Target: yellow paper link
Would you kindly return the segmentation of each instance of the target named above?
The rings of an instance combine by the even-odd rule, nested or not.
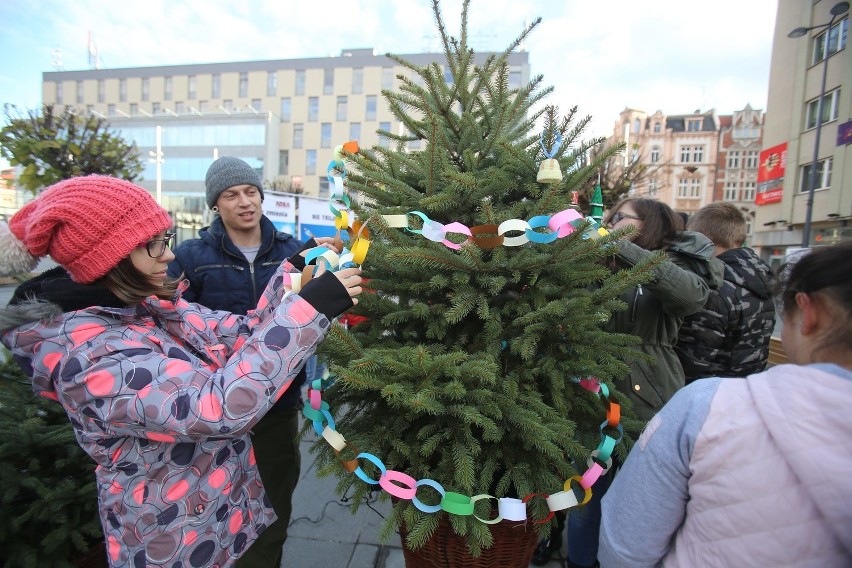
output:
[[[353,262],[359,265],[363,264],[369,248],[370,242],[368,239],[358,238],[353,244],[351,250],[353,257]]]
[[[579,485],[583,480],[581,476],[573,476],[566,480],[563,487],[563,491],[567,492],[572,491],[570,485],[571,481],[576,481]],[[582,506],[588,503],[591,498],[592,494],[590,486],[589,488],[584,488],[584,498],[578,505]]]
[[[404,214],[400,215],[383,215],[381,216],[390,228],[408,228],[408,216]]]
[[[347,229],[349,226],[349,220],[348,213],[345,209],[340,211],[340,216],[335,218],[335,227],[339,230]]]
[[[475,514],[473,515],[476,519],[485,524],[495,524],[501,522],[504,518],[498,513],[497,517],[489,520],[483,519]],[[497,500],[497,498],[491,495],[485,494],[482,494],[471,497],[471,502],[475,504],[477,501],[485,499],[492,499]]]

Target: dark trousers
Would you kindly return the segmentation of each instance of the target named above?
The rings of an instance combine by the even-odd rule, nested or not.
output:
[[[589,567],[594,566],[597,560],[598,544],[601,520],[601,500],[611,484],[616,469],[612,468],[592,486],[592,496],[589,502],[584,506],[571,509],[568,515],[567,526],[567,553],[569,564],[581,567]]]
[[[298,438],[299,412],[298,408],[289,408],[282,411],[273,411],[265,415],[253,429],[251,436],[259,473],[269,499],[278,518],[272,525],[267,528],[236,563],[236,568],[278,568],[281,564],[284,544],[292,511],[292,496],[300,475],[300,451]]]

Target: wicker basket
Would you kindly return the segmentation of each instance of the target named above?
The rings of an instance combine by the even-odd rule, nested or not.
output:
[[[421,549],[410,550],[405,544],[406,536],[405,527],[401,527],[402,545],[406,568],[528,568],[538,541],[538,537],[531,524],[506,521],[495,524],[490,527],[494,540],[494,546],[488,549],[483,549],[480,557],[475,558],[470,555],[464,538],[455,534],[446,515],[442,514],[438,527],[433,535]]]

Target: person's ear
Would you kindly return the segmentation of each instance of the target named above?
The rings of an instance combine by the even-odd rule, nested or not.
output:
[[[825,325],[825,320],[828,316],[824,310],[824,306],[818,297],[802,292],[796,294],[795,299],[801,315],[801,325],[800,330],[803,335],[810,335],[821,329]]]

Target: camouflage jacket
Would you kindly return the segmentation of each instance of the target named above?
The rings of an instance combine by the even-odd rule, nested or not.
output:
[[[740,248],[727,251],[716,257],[725,264],[724,282],[720,288],[711,291],[703,310],[686,318],[680,330],[676,349],[686,375],[687,382],[703,377],[742,377],[764,370],[767,362],[769,343],[775,322],[775,310],[771,291],[772,271],[750,248]]]

